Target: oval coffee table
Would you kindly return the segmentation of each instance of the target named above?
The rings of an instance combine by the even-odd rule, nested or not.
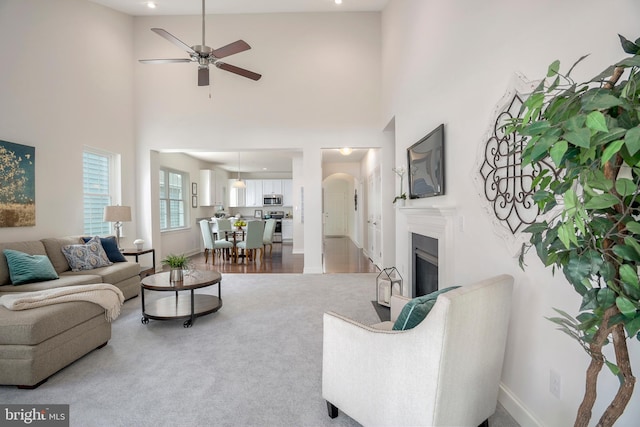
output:
[[[194,270],[189,273],[185,272],[183,281],[175,282],[169,282],[169,272],[163,272],[145,277],[141,282],[142,324],[148,324],[150,319],[158,320],[181,319],[187,319],[183,324],[184,328],[192,327],[196,317],[203,316],[217,311],[222,307],[221,290],[220,286],[222,278],[220,272],[205,270]],[[175,292],[175,296],[164,297],[150,301],[147,306],[145,299],[145,291]],[[204,288],[218,283],[218,296],[194,293],[196,289]],[[186,295],[184,291],[191,291]]]

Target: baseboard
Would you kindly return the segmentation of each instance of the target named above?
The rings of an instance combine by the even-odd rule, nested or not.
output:
[[[502,382],[500,384],[498,400],[509,414],[516,420],[521,427],[544,427],[543,423],[539,420],[529,411],[521,400],[506,386]]]

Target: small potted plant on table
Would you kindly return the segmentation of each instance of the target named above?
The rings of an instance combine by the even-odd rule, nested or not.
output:
[[[183,254],[177,255],[170,254],[166,258],[161,261],[163,265],[168,265],[170,268],[170,282],[183,281],[183,270],[188,268],[189,260],[187,256]]]

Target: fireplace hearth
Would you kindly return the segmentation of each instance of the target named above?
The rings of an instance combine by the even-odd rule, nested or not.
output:
[[[438,290],[438,239],[426,236],[420,234],[412,233],[412,297],[422,296]]]

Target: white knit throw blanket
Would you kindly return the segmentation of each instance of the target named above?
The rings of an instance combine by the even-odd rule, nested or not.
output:
[[[118,317],[120,313],[120,309],[124,301],[124,296],[120,289],[110,284],[91,284],[89,285],[66,286],[45,290],[10,294],[6,294],[0,297],[0,304],[11,310],[24,310],[54,304],[72,301],[88,301],[102,306],[105,310],[105,317],[110,322]]]

